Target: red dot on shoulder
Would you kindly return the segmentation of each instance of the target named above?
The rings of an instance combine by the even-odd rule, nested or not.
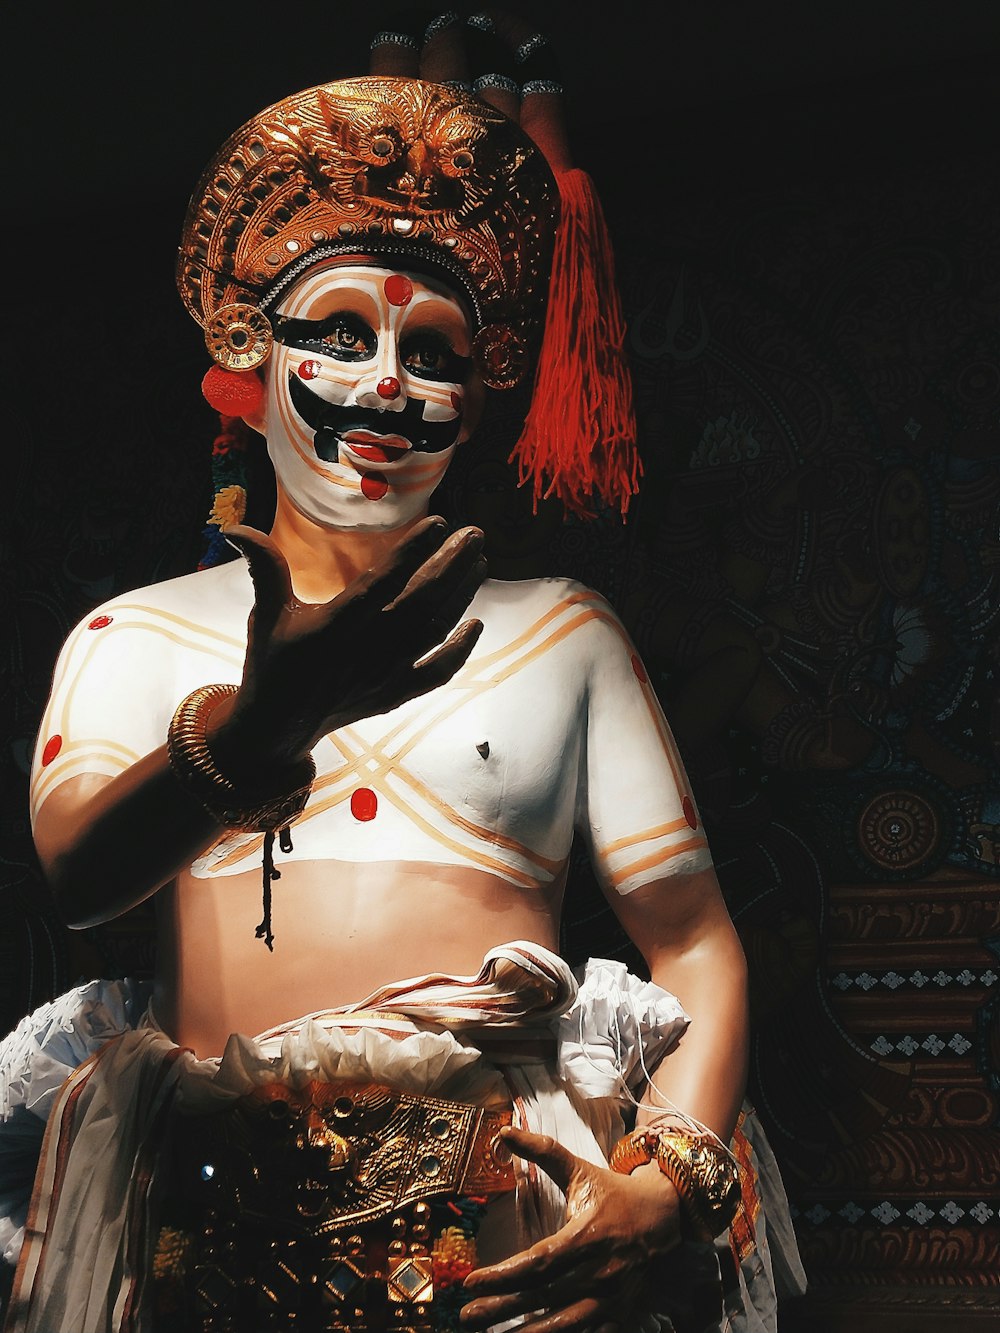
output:
[[[385,496],[389,488],[389,483],[382,475],[373,473],[363,474],[361,479],[360,488],[364,496],[370,500],[379,500]]]
[[[691,796],[685,795],[682,800],[682,811],[689,826],[693,829],[697,829],[699,821]]]
[[[648,679],[644,666],[637,654],[632,654],[631,659],[631,663],[633,671],[636,676],[641,683],[646,683]]]
[[[97,630],[106,627],[112,623],[113,617],[106,615],[100,615],[89,621],[88,628],[91,630]]]
[[[43,767],[51,763],[59,753],[62,747],[62,737],[58,734],[54,734],[47,741],[43,749],[41,762]]]
[[[404,306],[412,299],[413,289],[411,281],[402,274],[393,274],[386,278],[384,285],[385,296],[389,303],[395,306]]]
[[[375,817],[377,810],[377,795],[369,788],[359,788],[352,793],[350,804],[351,812],[355,819],[362,822],[370,821]]]

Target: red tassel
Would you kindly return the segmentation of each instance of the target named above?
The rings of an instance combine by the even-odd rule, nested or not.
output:
[[[264,385],[259,376],[253,371],[230,371],[216,364],[209,369],[203,378],[201,387],[203,396],[211,407],[223,416],[238,417],[257,413],[263,401]]]
[[[534,503],[554,495],[577,517],[593,517],[593,496],[619,509],[624,519],[643,470],[637,452],[631,378],[625,352],[625,323],[615,279],[613,251],[604,216],[591,179],[584,171],[574,168],[557,175],[561,199],[561,220],[556,239],[546,321],[529,414],[509,460],[518,464],[520,485],[532,482]]]

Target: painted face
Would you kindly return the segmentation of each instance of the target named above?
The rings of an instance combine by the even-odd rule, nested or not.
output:
[[[324,527],[392,530],[422,516],[458,445],[468,437],[478,415],[480,384],[470,359],[471,326],[462,304],[445,285],[429,278],[378,267],[342,266],[312,269],[290,289],[272,318],[276,341],[268,365],[264,431],[279,487],[302,514]]]

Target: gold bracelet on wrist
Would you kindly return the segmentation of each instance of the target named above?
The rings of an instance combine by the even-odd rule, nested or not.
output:
[[[316,775],[315,764],[311,756],[283,771],[284,781],[267,789],[255,789],[245,784],[237,784],[219,771],[207,743],[206,730],[209,715],[219,704],[238,693],[235,685],[213,684],[193,690],[177,707],[168,729],[167,747],[171,767],[180,781],[210,814],[224,826],[242,831],[274,832],[291,824],[304,810]]]
[[[688,1129],[659,1126],[654,1124],[633,1131],[619,1140],[612,1151],[609,1163],[611,1169],[623,1174],[630,1174],[638,1167],[654,1161],[678,1192],[683,1216],[695,1239],[711,1241],[729,1227],[741,1203],[741,1186],[738,1166],[732,1154],[712,1135],[695,1133]]]

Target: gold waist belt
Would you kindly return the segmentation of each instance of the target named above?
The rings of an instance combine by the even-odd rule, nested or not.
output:
[[[386,1328],[432,1333],[456,1327],[462,1278],[475,1266],[475,1233],[488,1200],[514,1187],[513,1167],[498,1132],[512,1115],[439,1098],[408,1094],[376,1083],[312,1083],[297,1091],[279,1084],[265,1085],[221,1112],[196,1117],[176,1116],[160,1214],[153,1283],[157,1333],[277,1330],[370,1333]]]

